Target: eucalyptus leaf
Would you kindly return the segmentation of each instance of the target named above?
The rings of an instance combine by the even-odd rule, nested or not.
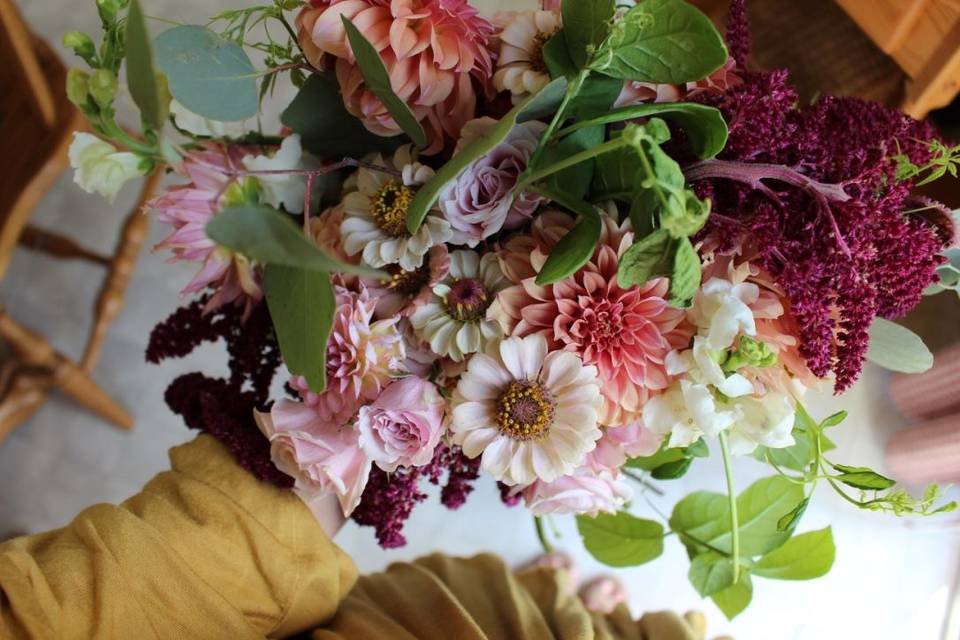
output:
[[[750,576],[743,570],[741,570],[740,578],[738,582],[732,586],[715,594],[711,597],[713,601],[729,620],[732,620],[749,606],[752,599],[753,588]]]
[[[908,329],[891,321],[878,317],[874,321],[869,331],[870,344],[866,359],[880,366],[894,371],[906,373],[919,373],[929,370],[933,365],[933,356],[920,337]]]
[[[602,223],[599,215],[593,206],[583,203],[583,207],[578,207],[577,213],[581,214],[580,220],[554,247],[537,276],[536,283],[542,287],[562,280],[574,274],[590,260],[594,253],[602,232]]]
[[[578,69],[586,66],[594,49],[605,39],[609,31],[616,7],[614,0],[563,0],[561,10],[564,38],[571,60]]]
[[[516,124],[536,119],[551,113],[557,108],[563,99],[567,88],[567,81],[563,78],[557,78],[549,83],[539,92],[507,113],[500,121],[468,144],[439,169],[433,177],[418,190],[407,211],[407,228],[412,233],[416,233],[428,213],[432,209],[444,188],[474,162],[496,148],[507,136]]]
[[[587,550],[595,559],[609,566],[616,567],[636,566],[654,559],[663,553],[663,527],[654,521],[637,518],[624,511],[613,514],[601,513],[595,517],[581,516],[576,517],[578,529]]]
[[[218,121],[241,121],[255,116],[258,111],[257,72],[243,48],[237,43],[222,37],[205,27],[194,25],[186,25],[172,28],[160,34],[154,42],[157,65],[168,78],[170,93],[187,109],[207,119]]]
[[[309,76],[295,98],[282,114],[282,123],[301,136],[303,147],[321,159],[338,158],[345,156],[362,156],[373,151],[391,152],[403,142],[403,137],[384,138],[368,131],[359,120],[347,112],[343,104],[338,83],[333,73],[314,73]]]
[[[315,271],[348,273],[378,277],[384,276],[382,272],[362,266],[341,262],[327,255],[308,239],[287,215],[266,206],[245,205],[227,208],[218,213],[206,226],[207,235],[217,243],[256,261],[267,264],[275,264]]]
[[[161,94],[156,75],[151,44],[139,0],[130,0],[126,26],[126,59],[127,83],[131,96],[139,109],[143,123],[151,129],[158,130],[162,128],[164,123],[164,107],[161,103]]]
[[[734,564],[731,558],[711,551],[696,556],[691,563],[688,575],[690,582],[702,597],[709,597],[734,585]]]
[[[820,530],[800,534],[791,538],[781,546],[771,551],[758,560],[752,568],[752,574],[772,579],[791,580],[807,580],[821,577],[830,571],[835,559],[835,547],[830,526]]]
[[[366,85],[384,105],[397,124],[411,139],[418,148],[426,147],[427,139],[425,131],[406,103],[392,89],[390,76],[380,55],[373,46],[364,36],[343,14],[341,18],[353,53]]]
[[[594,56],[590,64],[592,69],[620,79],[656,83],[681,84],[702,79],[721,67],[726,62],[728,55],[723,40],[708,17],[685,0],[645,0],[629,10],[613,27],[609,36]]]
[[[264,293],[285,365],[291,374],[304,376],[311,391],[319,394],[326,388],[326,347],[331,331],[336,307],[334,293],[328,273],[269,263],[264,269],[263,280]]]
[[[719,110],[710,106],[687,102],[675,102],[633,105],[612,110],[601,115],[581,120],[567,130],[574,131],[584,127],[615,123],[654,116],[661,116],[666,119],[673,121],[683,129],[693,151],[701,158],[712,158],[725,148],[728,135],[728,129],[725,121]]]
[[[693,298],[700,286],[702,269],[699,255],[689,239],[685,238],[674,239],[673,267],[670,275],[669,290],[669,303],[673,306],[681,308],[690,307]]]
[[[673,269],[673,263],[674,243],[668,232],[663,229],[657,229],[652,233],[636,242],[626,251],[621,259],[617,276],[618,285],[622,288],[626,289],[643,284],[656,277],[669,276]]]

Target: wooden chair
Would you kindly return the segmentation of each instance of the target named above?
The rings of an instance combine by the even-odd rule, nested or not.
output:
[[[83,406],[121,428],[132,429],[133,418],[91,378],[107,329],[122,309],[123,297],[148,230],[148,218],[140,212],[159,180],[158,173],[147,178],[136,207],[125,220],[115,254],[106,257],[83,248],[69,238],[29,225],[31,212],[66,167],[68,148],[74,131],[84,128],[84,118],[65,97],[66,68],[49,46],[29,31],[11,0],[0,0],[0,120],[0,155],[12,159],[0,174],[0,277],[4,276],[15,248],[21,246],[64,259],[81,259],[104,266],[107,275],[94,306],[94,320],[82,359],[78,363],[55,351],[45,339],[13,320],[8,310],[0,308],[0,338],[5,344],[7,357],[0,368],[0,440],[35,412],[45,400],[50,389],[57,388]]]

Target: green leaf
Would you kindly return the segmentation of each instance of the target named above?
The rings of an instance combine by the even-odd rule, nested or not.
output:
[[[406,103],[396,95],[392,87],[390,76],[381,57],[374,47],[346,17],[342,15],[341,19],[357,64],[361,71],[366,85],[384,105],[397,124],[413,141],[418,148],[426,147],[427,139],[425,131]]]
[[[591,74],[583,83],[581,88],[568,104],[567,111],[570,117],[583,121],[609,112],[623,88],[623,82],[614,78],[597,74]],[[577,129],[583,128],[578,124]]]
[[[699,255],[689,239],[684,237],[674,240],[673,268],[670,275],[669,292],[669,304],[676,307],[683,308],[690,306],[693,298],[700,286],[702,269]]]
[[[810,497],[805,497],[795,508],[778,520],[777,525],[777,531],[786,532],[792,534],[806,510],[810,501]]]
[[[258,113],[257,73],[249,58],[241,46],[201,26],[187,25],[172,28],[160,34],[155,41],[157,65],[168,78],[170,92],[186,108],[203,117],[217,121],[239,121],[253,117]]]
[[[682,460],[686,457],[683,449],[678,447],[668,448],[665,443],[656,453],[650,456],[638,457],[632,458],[627,461],[626,466],[647,471],[651,471],[665,464]]]
[[[677,123],[685,132],[693,151],[701,158],[712,158],[725,148],[729,130],[722,115],[717,108],[695,103],[677,102],[633,105],[613,110],[598,116],[585,119],[570,127],[570,132],[584,127],[614,123],[657,115]]]
[[[270,207],[246,205],[226,208],[216,215],[206,226],[207,235],[217,243],[249,258],[267,264],[275,264],[315,271],[349,273],[379,277],[384,276],[382,272],[366,267],[341,262],[327,255],[305,236],[289,217]]]
[[[686,474],[692,463],[692,457],[685,457],[679,460],[663,464],[655,468],[651,471],[651,475],[654,479],[661,480],[669,480],[679,478]]]
[[[771,551],[758,560],[751,570],[756,575],[772,579],[791,580],[806,580],[820,577],[828,573],[835,560],[835,547],[830,526],[820,530],[809,532],[795,536],[779,547]]]
[[[591,198],[596,201],[614,199],[626,202],[632,202],[636,192],[638,184],[642,179],[640,175],[641,168],[641,161],[637,154],[630,148],[622,148],[596,157],[594,177],[591,192]]]
[[[838,425],[844,421],[848,415],[848,411],[842,410],[831,415],[822,421],[819,426],[821,430]]]
[[[711,551],[696,556],[691,563],[688,575],[690,582],[702,597],[708,597],[724,590],[734,585],[734,564],[731,558]]]
[[[362,156],[373,151],[392,151],[403,142],[402,137],[386,138],[374,134],[367,130],[359,120],[347,112],[343,104],[335,76],[331,73],[314,73],[309,76],[295,98],[283,113],[281,119],[282,123],[301,136],[304,148],[320,158],[339,158],[345,156]]]
[[[761,555],[779,546],[789,538],[789,533],[778,530],[777,526],[782,516],[792,510],[804,498],[802,486],[789,481],[781,476],[775,476],[756,481],[737,497],[740,537],[740,548],[743,558]],[[670,521],[671,530],[686,533],[725,552],[731,552],[731,541],[728,504],[726,496],[718,493],[700,491],[689,495],[675,505]]]
[[[263,271],[263,289],[285,364],[292,374],[305,376],[311,392],[321,393],[326,387],[326,348],[332,326],[336,306],[334,292],[327,273],[269,263]]]
[[[636,242],[625,252],[620,262],[617,276],[618,284],[621,288],[626,289],[643,284],[654,278],[671,275],[673,267],[673,260],[674,244],[668,232],[663,229],[657,229],[652,233]]]
[[[615,0],[563,0],[561,10],[564,36],[571,60],[577,68],[585,67],[593,51],[607,36],[615,11]]]
[[[536,278],[536,283],[542,287],[562,280],[576,273],[593,255],[600,238],[602,230],[602,223],[600,217],[593,206],[582,202],[582,206],[577,205],[575,212],[581,216],[577,223],[554,247]]]
[[[531,171],[550,166],[582,151],[598,146],[604,142],[605,130],[601,125],[580,130],[547,147],[536,165],[530,168]],[[589,189],[593,178],[595,163],[593,157],[549,176],[546,181],[548,188],[571,199],[582,200]]]
[[[542,53],[545,65],[552,78],[567,77],[571,77],[577,74],[577,68],[570,57],[563,31],[559,30],[544,45],[542,49]]]
[[[833,468],[841,473],[835,477],[836,480],[853,487],[864,490],[883,490],[891,488],[896,484],[895,480],[885,477],[869,468],[865,467],[856,467],[839,464],[832,464]]]
[[[150,128],[158,130],[164,126],[164,108],[161,104],[160,91],[158,86],[149,36],[139,0],[130,0],[126,26],[126,50],[127,84],[134,101],[139,109],[143,123]]]
[[[685,448],[686,455],[693,457],[704,458],[709,457],[709,448],[704,439],[700,437],[697,441]]]
[[[578,530],[583,539],[587,551],[597,560],[609,566],[616,567],[635,566],[650,561],[662,554],[663,548],[663,527],[657,522],[637,518],[625,512],[619,512],[613,515],[601,513],[597,517],[577,516]]]
[[[906,373],[919,373],[929,370],[933,365],[933,356],[920,337],[908,329],[902,326],[885,319],[877,317],[869,331],[870,342],[867,359],[880,366],[894,371]]]
[[[813,459],[814,448],[811,439],[811,435],[806,431],[795,426],[792,433],[795,443],[789,447],[781,448],[770,448],[762,446],[757,447],[751,455],[760,462],[771,462],[779,467],[801,472],[805,471]]]
[[[749,575],[741,568],[740,579],[736,584],[730,587],[713,595],[712,599],[717,606],[730,621],[743,611],[751,603],[753,590],[752,583]]]
[[[566,92],[567,82],[564,78],[557,78],[549,83],[539,92],[507,113],[500,121],[468,144],[448,162],[442,166],[432,178],[418,190],[407,211],[407,228],[412,233],[416,233],[428,213],[433,207],[444,188],[474,162],[496,148],[507,136],[516,124],[539,118],[551,113],[558,107]]]
[[[590,63],[593,69],[619,79],[658,83],[681,84],[702,79],[721,67],[728,57],[722,38],[707,16],[683,0],[646,0],[629,10],[614,26],[609,36]]]

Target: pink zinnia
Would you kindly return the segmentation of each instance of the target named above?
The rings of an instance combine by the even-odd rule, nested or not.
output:
[[[537,333],[546,337],[552,350],[561,349],[577,354],[585,364],[597,366],[604,400],[599,423],[609,426],[623,425],[639,418],[643,405],[651,395],[665,389],[670,381],[664,366],[666,354],[689,343],[690,333],[684,322],[685,311],[669,307],[666,301],[668,281],[662,278],[652,280],[644,285],[624,290],[617,285],[616,276],[620,257],[632,243],[633,234],[627,221],[621,226],[605,215],[603,234],[592,260],[573,276],[555,284],[541,288],[532,276],[500,293],[495,311],[509,336],[524,336]],[[530,257],[536,269],[543,265],[541,250],[536,248]]]
[[[391,379],[402,372],[405,353],[402,337],[397,326],[399,316],[373,321],[376,302],[360,283],[357,292],[335,284],[337,306],[331,335],[328,342],[326,363],[327,385],[325,391],[319,394],[310,391],[305,379],[299,376],[291,380],[291,385],[300,392],[306,404],[315,410],[321,419],[337,427],[351,422],[361,406],[376,399]]]
[[[188,261],[203,262],[202,268],[181,292],[185,294],[199,293],[209,288],[215,290],[204,311],[209,312],[225,304],[233,302],[246,305],[248,310],[262,297],[257,270],[246,258],[218,245],[206,235],[205,227],[220,209],[230,189],[243,190],[241,182],[231,181],[229,175],[233,167],[242,166],[241,160],[249,152],[241,147],[211,144],[186,156],[181,164],[175,168],[176,173],[190,180],[189,184],[173,187],[146,205],[157,211],[159,220],[174,227],[173,232],[156,246],[154,250],[169,249],[174,254],[169,262]]]
[[[314,0],[297,17],[299,41],[312,65],[324,69],[326,55],[336,58],[335,69],[347,110],[362,120],[369,130],[383,136],[398,135],[401,131],[380,100],[365,86],[361,72],[355,62],[342,23],[342,16],[351,21],[378,51],[388,71],[394,92],[408,104],[427,131],[430,142],[427,153],[435,153],[442,149],[445,139],[456,139],[464,123],[474,117],[477,97],[473,79],[486,86],[492,73],[492,58],[487,44],[495,28],[464,0]]]

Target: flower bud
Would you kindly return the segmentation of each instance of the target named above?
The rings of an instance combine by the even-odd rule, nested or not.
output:
[[[88,88],[90,95],[101,108],[109,108],[112,104],[117,92],[118,82],[116,75],[112,71],[105,69],[98,69],[89,77]]]
[[[777,355],[768,344],[746,336],[741,336],[737,350],[733,352],[723,364],[723,370],[730,372],[735,371],[744,366],[750,366],[764,368],[775,365],[778,360]]]
[[[88,109],[89,81],[90,75],[80,69],[72,68],[67,72],[66,87],[66,94],[71,103],[84,111]]]
[[[112,24],[116,21],[118,13],[127,6],[129,0],[96,0],[98,10],[101,20],[105,25]]]
[[[66,48],[70,49],[89,64],[93,66],[96,59],[96,48],[94,43],[90,36],[85,33],[77,31],[72,31],[65,34],[63,38],[63,44]]]

